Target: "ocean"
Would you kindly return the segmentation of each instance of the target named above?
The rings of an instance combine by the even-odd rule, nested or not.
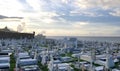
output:
[[[66,37],[70,38],[71,37],[75,37],[79,40],[86,41],[93,41],[106,42],[115,42],[120,43],[120,37],[98,37],[94,36],[96,37],[88,36],[47,36],[47,38],[56,39],[64,39]]]

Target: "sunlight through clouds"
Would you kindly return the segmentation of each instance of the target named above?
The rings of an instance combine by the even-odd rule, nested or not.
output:
[[[36,31],[37,34],[41,32],[42,31],[46,31],[46,35],[116,35],[116,31],[120,30],[119,27],[118,29],[114,29],[116,28],[119,26],[120,22],[120,0],[98,0],[99,1],[93,0],[11,0],[13,1],[7,0],[1,0],[0,3],[0,23],[1,28],[7,26],[11,28],[13,27],[10,25],[14,25],[13,29],[16,30],[17,30],[17,26],[21,24],[23,22],[25,22],[26,25],[24,30],[22,31],[25,32],[31,32]],[[16,18],[6,18],[2,19],[3,17],[1,16],[12,17],[16,17]],[[102,28],[102,31],[98,31],[101,29],[94,27],[99,26]],[[18,17],[22,17],[24,19],[17,19],[17,16]],[[110,31],[111,27],[115,27],[111,30]],[[106,27],[109,26],[111,26],[110,27]],[[4,25],[3,23],[4,21]],[[103,31],[104,29],[104,33]]]

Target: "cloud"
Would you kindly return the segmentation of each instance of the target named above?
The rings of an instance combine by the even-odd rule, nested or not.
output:
[[[25,8],[23,7],[22,6],[19,2],[18,0],[13,0],[11,1],[7,0],[3,0],[1,1],[0,2],[0,13],[1,15],[5,15],[10,17],[11,16],[21,16],[22,14],[21,15],[21,10]]]
[[[34,0],[36,1],[30,0],[26,0],[26,3],[34,9],[32,10],[38,11],[39,9],[39,12],[42,8],[41,9],[42,2],[41,1],[43,0],[39,1],[41,0]]]
[[[10,17],[2,15],[0,15],[0,22],[4,22],[15,21],[19,21],[20,22],[22,18],[23,20],[23,17]]]
[[[87,22],[76,22],[73,24],[73,28],[79,29],[84,26],[90,24]]]
[[[74,5],[75,3],[76,7],[80,7],[82,9],[94,8],[99,7],[97,8],[107,9],[119,7],[120,3],[120,0],[113,0],[115,1],[111,0],[98,0],[100,1],[92,0],[76,0],[75,2],[74,0]]]
[[[17,26],[17,30],[18,32],[22,32],[25,28],[26,25],[25,22],[23,22]]]
[[[7,18],[9,17],[1,15],[0,14],[0,19]]]
[[[40,34],[46,34],[46,31],[41,31]]]
[[[0,22],[3,21],[5,21],[9,23],[11,21],[18,21],[17,25],[17,27],[18,25],[20,30],[28,32],[37,31],[37,33],[40,33],[41,30],[43,30],[47,32],[46,35],[51,35],[49,34],[58,35],[90,35],[95,34],[112,35],[111,33],[119,29],[114,29],[118,26],[120,26],[119,24],[120,22],[120,12],[119,14],[120,8],[120,0],[97,0],[99,1],[93,0],[33,0],[13,0],[11,1],[7,0],[4,0],[0,1],[0,15],[3,15],[1,16],[0,17]],[[21,23],[22,18],[26,19],[22,22],[25,22],[25,29],[27,30],[23,30],[23,25]],[[114,27],[113,31],[112,31],[110,26],[111,26]],[[104,30],[102,30],[100,32],[99,26]],[[106,26],[109,26],[109,27],[106,28]],[[6,25],[8,25],[7,23]],[[96,27],[98,28],[95,28]],[[28,30],[29,29],[31,30]]]
[[[114,36],[119,36],[120,34],[120,29],[116,30],[111,34],[114,34]]]
[[[22,19],[24,17],[7,17],[9,16],[0,15],[0,19],[10,18],[13,19],[11,18],[16,19]]]
[[[118,9],[114,9],[113,12],[110,12],[110,15],[116,16],[120,17],[120,8],[116,8]]]
[[[113,0],[115,1],[111,0],[97,0],[99,1],[93,0],[76,0],[73,2],[74,6],[74,10],[72,10],[72,13],[75,14],[83,15],[94,16],[102,16],[106,15],[98,12],[100,11],[104,11],[103,12],[109,11],[106,13],[108,14],[112,11],[120,7],[119,4],[120,6],[120,0]],[[113,16],[118,16],[118,12],[117,11],[117,15],[115,15],[116,13],[113,15],[112,13]]]

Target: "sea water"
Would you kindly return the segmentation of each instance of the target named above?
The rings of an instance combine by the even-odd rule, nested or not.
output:
[[[49,36],[46,38],[57,39],[64,39],[65,37],[70,38],[71,37],[75,37],[79,40],[86,41],[94,41],[107,42],[119,42],[120,44],[120,37],[102,37],[104,36],[100,37],[98,37],[94,36],[96,37],[90,36]]]

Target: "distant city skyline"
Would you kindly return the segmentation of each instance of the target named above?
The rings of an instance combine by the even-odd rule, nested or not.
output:
[[[16,31],[25,32],[31,32],[31,34],[34,30],[36,33],[37,34],[42,33],[48,36],[120,36],[120,0],[11,0],[0,0],[0,28],[4,28],[6,26],[11,29]]]

